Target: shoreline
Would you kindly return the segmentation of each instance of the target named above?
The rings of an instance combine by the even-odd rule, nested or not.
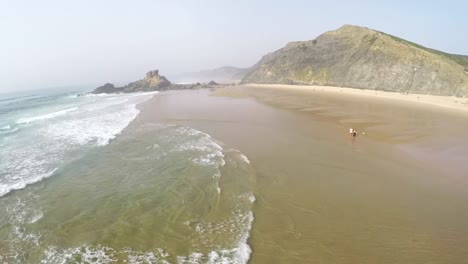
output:
[[[466,132],[467,122],[464,116],[431,109],[416,109],[407,104],[399,104],[397,100],[373,103],[358,99],[339,92],[298,93],[293,90],[309,90],[303,86],[257,85],[260,89],[249,92],[247,87],[229,88],[218,91],[195,90],[159,94],[137,107],[142,111],[135,121],[173,124],[187,126],[205,133],[246,155],[251,163],[255,175],[254,192],[256,199],[252,212],[255,216],[247,241],[251,251],[249,263],[273,263],[338,262],[351,255],[358,263],[392,263],[397,262],[426,263],[431,260],[446,263],[455,262],[467,252],[464,243],[449,245],[437,242],[448,239],[458,241],[459,237],[468,233],[464,220],[468,219],[463,203],[466,199],[466,186],[462,177],[450,176],[438,169],[447,166],[445,157],[436,156],[419,160],[399,148],[400,141],[413,144],[421,150],[438,154],[440,149],[455,153],[464,148],[459,141]],[[342,129],[350,123],[358,127],[366,127],[366,136],[354,143]],[[292,92],[288,96],[274,91],[271,86]],[[439,233],[449,224],[453,227],[453,233]],[[380,140],[366,139],[374,135]],[[346,98],[352,99],[348,103],[344,102]]]
[[[423,105],[434,106],[452,110],[463,111],[464,113],[468,113],[468,98],[463,98],[451,96],[442,96],[422,94],[404,94],[396,92],[392,92],[377,90],[372,90],[342,87],[330,86],[304,85],[267,84],[244,84],[243,86],[249,88],[262,88],[286,90],[307,91],[333,95],[344,96],[349,95],[359,97],[371,97],[386,100],[392,100],[408,102],[414,102]]]
[[[175,125],[187,128],[198,133],[206,135],[209,139],[217,140],[204,130],[195,125],[191,125],[185,120],[175,120],[172,122],[166,119],[169,113],[164,111],[165,106],[154,102],[159,102],[164,101],[166,97],[174,97],[179,99],[188,93],[212,93],[207,89],[182,89],[178,90],[170,90],[153,94],[150,98],[135,105],[135,108],[140,112],[135,118],[121,133],[130,133],[142,126],[150,124],[166,125],[168,126]],[[251,194],[253,198],[249,198],[252,206],[249,211],[246,217],[248,220],[246,230],[239,234],[238,240],[235,247],[232,248],[214,249],[209,253],[205,255],[202,253],[193,252],[189,257],[198,260],[205,258],[210,261],[222,260],[226,257],[220,256],[225,252],[231,251],[233,257],[232,261],[236,263],[250,263],[252,257],[253,247],[250,241],[252,234],[253,224],[255,220],[253,207],[256,198],[252,189]],[[222,142],[223,147],[219,146],[222,150],[223,154],[223,163],[224,161],[224,154],[234,151],[237,151],[242,159],[250,166],[250,162],[244,154],[233,148],[229,148],[225,149],[224,142]],[[221,193],[220,184],[224,184],[224,176],[220,176],[220,181],[218,184],[218,196],[220,197]],[[155,109],[164,110],[156,113],[152,111]],[[223,168],[225,165],[221,165]]]

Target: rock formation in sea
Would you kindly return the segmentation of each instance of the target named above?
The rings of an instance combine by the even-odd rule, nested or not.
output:
[[[285,84],[336,86],[345,87],[391,91],[405,93],[415,93],[439,95],[468,96],[468,56],[450,54],[425,47],[391,35],[359,26],[346,25],[336,30],[325,33],[313,40],[293,42],[289,43],[283,48],[264,56],[242,79],[242,83]]]
[[[158,70],[154,70],[146,73],[146,75],[145,79],[139,80],[131,83],[124,87],[124,91],[126,92],[147,91],[156,91],[161,90],[170,86],[171,82],[166,79],[166,77],[159,75],[159,71]]]
[[[116,87],[112,84],[108,83],[95,89],[92,93],[98,94],[101,93],[117,93],[121,92],[128,93],[132,92],[153,91],[158,91],[167,88],[171,86],[171,82],[167,80],[164,76],[159,75],[159,70],[154,70],[146,73],[146,77],[144,79],[133,82],[125,86],[121,87]]]
[[[144,79],[133,82],[125,86],[121,87],[116,87],[110,83],[106,83],[105,85],[98,87],[92,92],[93,94],[110,93],[125,93],[140,92],[151,91],[172,90],[191,89],[210,88],[214,88],[224,86],[213,81],[207,84],[206,83],[186,84],[172,84],[166,77],[159,75],[159,70],[154,70],[146,73],[146,77]]]
[[[102,86],[96,88],[96,89],[92,92],[96,94],[103,93],[111,93],[122,92],[123,90],[123,88],[116,88],[113,84],[109,83],[107,83]]]

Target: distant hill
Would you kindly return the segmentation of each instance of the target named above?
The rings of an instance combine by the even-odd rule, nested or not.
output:
[[[197,72],[193,72],[183,73],[178,75],[172,76],[173,82],[178,83],[195,83],[199,82],[202,83],[206,83],[212,81],[219,83],[239,83],[244,76],[248,69],[249,68],[241,68],[229,66],[222,67],[210,70],[204,70]]]
[[[324,33],[313,40],[288,43],[285,47],[265,56],[247,72],[241,83],[288,84],[306,84],[336,86],[390,91],[406,93],[418,93],[440,95],[468,96],[468,56],[450,54],[425,47],[385,33],[359,26],[345,25],[337,30]]]

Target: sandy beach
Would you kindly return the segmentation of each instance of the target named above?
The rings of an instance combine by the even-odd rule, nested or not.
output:
[[[430,105],[459,110],[466,111],[468,110],[468,98],[463,98],[451,96],[441,96],[422,94],[405,94],[401,93],[366,89],[361,89],[341,87],[325,86],[305,86],[293,85],[271,84],[247,84],[246,87],[257,88],[279,89],[311,91],[312,92],[330,94],[349,96],[362,96],[387,100],[396,100]]]
[[[255,201],[253,212],[255,218],[248,242],[252,250],[249,263],[462,263],[468,258],[467,197],[468,180],[464,177],[466,155],[468,124],[465,112],[426,104],[413,104],[412,99],[398,100],[375,100],[374,92],[360,91],[370,96],[345,96],[340,92],[322,92],[317,86],[313,92],[306,87],[263,86],[222,88],[214,91],[200,90],[162,93],[140,106],[142,112],[135,122],[140,124],[151,123],[175,124],[190,127],[208,134],[213,138],[244,153],[255,171]],[[354,140],[347,134],[350,126],[359,130],[359,136]]]

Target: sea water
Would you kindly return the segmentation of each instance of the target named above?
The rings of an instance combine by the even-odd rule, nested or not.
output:
[[[247,242],[253,219],[251,208],[255,199],[253,195],[253,171],[247,157],[205,133],[192,128],[170,124],[139,123],[137,105],[158,94],[152,93],[97,95],[55,91],[0,97],[0,263],[247,263],[251,250]]]

